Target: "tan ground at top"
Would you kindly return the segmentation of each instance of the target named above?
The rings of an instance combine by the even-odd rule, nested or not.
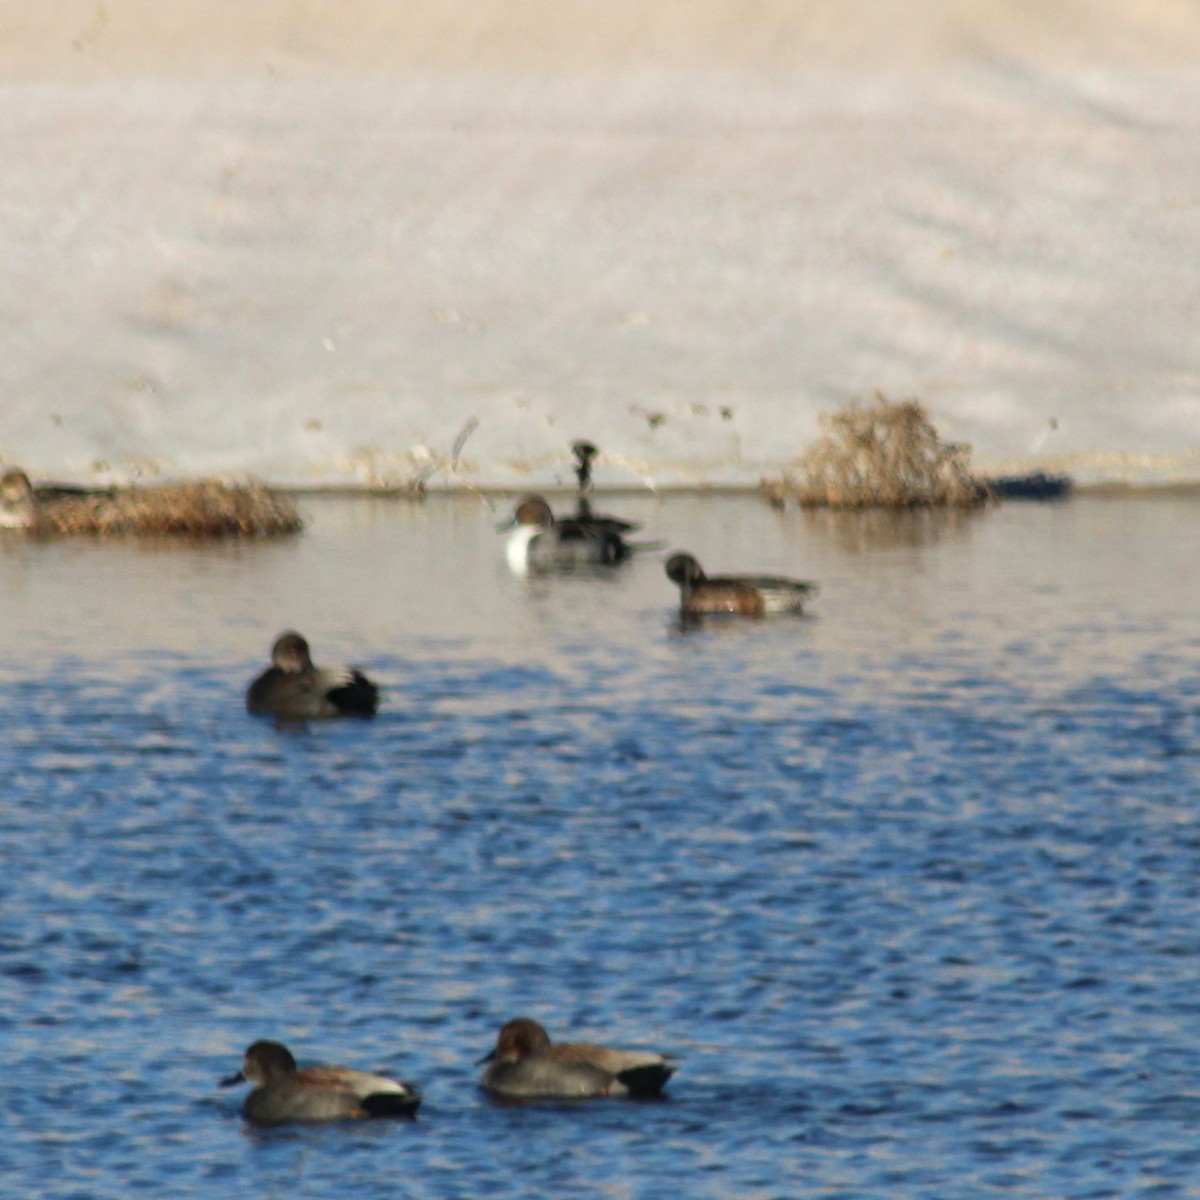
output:
[[[324,74],[358,70],[385,71],[506,70],[548,72],[658,70],[927,69],[970,59],[1016,56],[1025,63],[1050,59],[1065,65],[1192,65],[1200,24],[1200,6],[1183,0],[922,0],[653,0],[318,0],[0,0],[0,71],[9,78],[138,72],[160,74],[274,71]]]
[[[570,439],[584,435],[604,449],[599,485],[751,483],[795,457],[818,432],[818,416],[854,398],[918,396],[947,440],[971,442],[981,464],[1049,465],[1096,479],[1200,480],[1200,0],[0,0],[0,458],[39,477],[89,482],[252,473],[273,482],[399,484],[436,466],[470,427],[459,475],[477,485],[524,487],[570,481]]]

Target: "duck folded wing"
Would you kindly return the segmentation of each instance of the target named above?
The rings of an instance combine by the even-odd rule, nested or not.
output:
[[[651,1095],[660,1093],[675,1069],[675,1065],[668,1057],[654,1052],[617,1049],[598,1045],[575,1043],[559,1043],[550,1047],[547,1053],[565,1064],[578,1064],[600,1069],[612,1078],[608,1090],[610,1094]]]
[[[742,577],[736,580],[725,580],[718,578],[709,579],[709,583],[739,582],[765,590],[776,590],[781,592],[796,593],[804,595],[811,595],[819,591],[819,585],[814,582],[797,580],[785,577],[764,575],[756,576]]]
[[[421,1095],[409,1084],[378,1074],[349,1068],[327,1067],[310,1067],[296,1072],[296,1082],[306,1088],[328,1093],[340,1093],[356,1101],[364,1114],[372,1116],[398,1115],[415,1111],[421,1101]]]

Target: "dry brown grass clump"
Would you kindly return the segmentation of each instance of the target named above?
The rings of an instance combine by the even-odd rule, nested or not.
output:
[[[112,536],[183,536],[199,538],[268,537],[298,532],[303,524],[294,504],[261,484],[229,485],[214,480],[133,489],[106,494],[37,496],[31,528],[34,533],[46,536],[75,535]]]
[[[941,442],[922,404],[915,399],[893,402],[879,395],[871,405],[852,402],[839,412],[822,414],[821,423],[824,433],[779,480],[763,480],[763,489],[771,501],[781,506],[789,497],[804,506],[826,506],[835,508],[965,506],[981,505],[989,498],[988,488],[969,469],[970,446]]]

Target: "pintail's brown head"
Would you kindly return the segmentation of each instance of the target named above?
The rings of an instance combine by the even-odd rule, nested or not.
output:
[[[540,496],[534,495],[526,498],[517,506],[514,516],[514,522],[519,525],[526,525],[549,528],[554,522],[553,513],[545,499]]]

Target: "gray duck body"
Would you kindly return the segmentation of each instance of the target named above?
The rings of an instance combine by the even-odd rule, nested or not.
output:
[[[298,721],[346,716],[371,716],[376,712],[379,696],[378,687],[358,670],[350,668],[322,669],[313,665],[307,641],[298,633],[289,630],[277,638],[272,649],[272,665],[252,682],[246,693],[246,710],[255,715],[271,715],[282,721]]]
[[[630,557],[634,548],[626,543],[615,519],[592,516],[585,506],[580,517],[556,519],[547,502],[541,496],[529,496],[518,505],[509,526],[512,530],[507,541],[506,554],[511,568],[518,573],[603,565],[615,565]]]
[[[278,1042],[263,1040],[251,1045],[246,1052],[241,1071],[221,1082],[222,1087],[250,1081],[256,1085],[246,1098],[241,1111],[247,1120],[260,1125],[274,1125],[295,1122],[320,1122],[391,1116],[413,1116],[421,1102],[421,1095],[408,1084],[380,1075],[350,1068],[333,1066],[298,1068],[289,1050]]]
[[[578,1099],[608,1097],[647,1097],[660,1095],[676,1066],[669,1057],[651,1051],[623,1050],[587,1043],[552,1043],[544,1028],[532,1019],[520,1018],[508,1022],[500,1031],[494,1050],[481,1061],[488,1064],[480,1080],[481,1087],[496,1096],[512,1099]]]

